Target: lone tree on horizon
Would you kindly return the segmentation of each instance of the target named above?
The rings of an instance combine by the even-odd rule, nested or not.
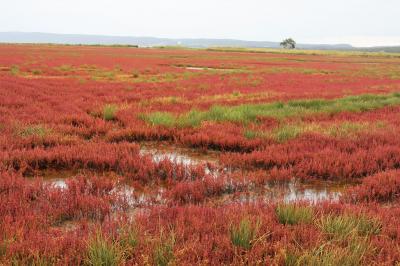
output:
[[[292,38],[288,38],[284,40],[280,43],[280,46],[284,48],[285,49],[295,49],[296,47],[296,43]]]

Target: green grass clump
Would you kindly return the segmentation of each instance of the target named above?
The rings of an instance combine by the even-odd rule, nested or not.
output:
[[[8,241],[4,240],[3,239],[0,243],[0,259],[7,254],[8,245]]]
[[[319,99],[313,99],[309,100],[299,100],[289,101],[287,104],[288,107],[301,108],[315,110],[320,110],[324,108],[328,101],[327,100]]]
[[[287,261],[291,263],[286,265],[310,265],[321,266],[332,265],[350,266],[363,265],[363,260],[370,247],[367,239],[363,238],[351,238],[346,245],[342,246],[334,244],[328,242],[313,250],[306,252],[297,258],[293,260]]]
[[[364,215],[355,215],[346,214],[337,216],[331,215],[323,216],[318,223],[318,225],[324,233],[328,234],[331,239],[343,239],[348,237],[354,234],[364,236],[372,235],[377,234],[381,231],[381,222],[374,218],[370,218]]]
[[[238,91],[234,91],[233,93],[232,91],[232,96],[234,97],[238,97],[242,94]]]
[[[163,239],[163,235],[161,232],[161,236],[159,242],[156,247],[153,254],[154,264],[158,266],[166,266],[174,260],[174,250],[175,240],[175,236],[172,232],[170,235],[167,239]]]
[[[363,236],[376,235],[380,233],[382,229],[382,223],[377,219],[376,218],[368,217],[365,215],[361,215],[357,216],[358,227],[357,228],[358,234]]]
[[[300,264],[298,263],[301,256],[296,253],[289,250],[284,250],[283,257],[283,261],[285,266],[296,266]]]
[[[303,133],[304,133],[305,129],[303,127],[296,125],[291,125],[287,124],[287,125],[282,126],[274,130],[273,134],[272,134],[274,139],[279,142],[284,142],[297,137]]]
[[[15,76],[19,74],[20,72],[20,70],[18,66],[16,65],[12,65],[10,69],[11,74]]]
[[[86,264],[96,266],[108,266],[119,265],[122,260],[122,255],[120,250],[117,244],[110,241],[103,236],[101,232],[97,232],[88,242],[87,253]]]
[[[235,226],[231,226],[230,231],[230,235],[231,241],[233,245],[248,250],[251,248],[259,229],[260,224],[258,221],[254,226],[249,220],[245,218],[240,221],[239,225]]]
[[[98,70],[93,76],[92,74],[92,79],[95,80],[104,79],[111,80],[109,81],[115,80],[117,74],[112,71],[102,71]]]
[[[249,139],[254,139],[263,135],[259,132],[251,130],[245,130],[243,134],[245,138],[251,140]]]
[[[369,130],[377,130],[385,127],[387,125],[383,122],[377,122],[373,124],[366,122],[348,122],[338,123],[331,125],[327,125],[315,123],[308,123],[300,122],[296,123],[287,124],[283,123],[279,126],[265,135],[271,136],[271,138],[279,142],[285,142],[289,140],[297,137],[304,134],[313,132],[329,136],[336,137],[350,137],[355,136],[361,132]]]
[[[145,120],[149,122],[152,126],[158,125],[162,126],[169,127],[173,126],[175,123],[175,117],[172,115],[168,113],[160,112],[156,112],[149,115],[145,116]]]
[[[328,135],[336,137],[353,135],[364,130],[368,128],[369,125],[366,123],[362,124],[362,123],[349,122],[345,122],[337,126],[330,127],[327,131]]]
[[[171,120],[172,125],[170,126],[176,125],[180,127],[195,127],[199,125],[200,125],[203,120],[201,111],[194,109],[184,115],[180,116],[177,120],[174,116],[173,119],[174,120]]]
[[[119,244],[124,254],[124,257],[129,258],[133,256],[133,253],[135,249],[139,243],[139,236],[138,229],[132,225],[130,226],[126,226],[122,228],[120,233]]]
[[[330,214],[321,218],[317,223],[321,230],[328,235],[328,241],[323,242],[314,249],[295,253],[291,252],[287,252],[284,257],[285,265],[318,265],[322,266],[329,265],[343,265],[347,266],[359,265],[363,265],[366,254],[374,251],[371,245],[369,236],[380,233],[382,224],[375,218],[370,218],[363,214],[354,215],[350,214],[336,215]]]
[[[116,105],[112,104],[108,104],[104,106],[103,111],[103,119],[107,121],[110,121],[115,119],[116,112],[118,111],[118,107]]]
[[[303,223],[311,223],[311,220],[312,222],[314,216],[314,212],[312,208],[307,206],[300,206],[293,204],[282,204],[277,206],[275,210],[278,220],[281,224],[285,224],[292,225]]]
[[[149,121],[154,125],[163,125],[164,121],[162,119],[158,121],[153,118],[154,116],[159,117],[168,117],[168,126],[190,126],[194,127],[200,125],[202,121],[226,122],[230,122],[246,124],[254,122],[261,117],[269,117],[279,119],[283,119],[289,117],[304,117],[310,115],[321,113],[325,113],[332,114],[346,111],[353,112],[360,112],[377,109],[382,107],[400,104],[400,97],[399,93],[395,93],[384,95],[376,95],[368,94],[356,96],[352,96],[336,99],[329,100],[325,99],[297,100],[290,101],[286,103],[279,102],[262,104],[244,104],[236,106],[222,106],[214,105],[209,110],[203,111],[193,110],[188,113],[176,116],[166,112],[160,113],[146,114],[143,116],[145,120]]]
[[[329,216],[322,217],[318,224],[322,231],[327,234],[331,238],[337,238],[341,239],[345,238],[354,233],[357,231],[357,221],[355,217],[354,216],[346,215],[341,215],[337,216],[331,215],[327,215]]]
[[[50,134],[50,130],[45,127],[41,125],[33,125],[20,129],[19,128],[17,134],[22,137],[28,137],[32,136],[41,137],[45,137],[49,132]]]
[[[31,71],[33,75],[40,75],[44,72],[42,70],[38,69],[34,69]]]
[[[55,68],[58,69],[59,71],[66,72],[72,71],[73,67],[70,65],[62,65],[60,66]]]

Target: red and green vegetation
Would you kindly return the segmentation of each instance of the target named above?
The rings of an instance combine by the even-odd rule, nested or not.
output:
[[[393,54],[344,53],[232,49],[211,49],[207,50],[84,46],[27,45],[0,45],[0,265],[398,265],[400,261],[400,57]]]

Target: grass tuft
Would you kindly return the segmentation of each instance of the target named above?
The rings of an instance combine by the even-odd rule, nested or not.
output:
[[[175,117],[172,115],[168,113],[158,112],[156,112],[144,117],[150,124],[154,126],[157,125],[168,127],[170,127],[174,125],[175,121]]]
[[[116,244],[111,242],[103,236],[99,230],[88,242],[87,253],[87,260],[86,258],[87,265],[100,266],[108,266],[119,265],[122,260],[122,256],[121,252],[119,248]]]
[[[374,218],[370,218],[362,214],[360,215],[355,215],[346,214],[337,216],[331,215],[323,216],[318,223],[318,225],[324,233],[328,234],[331,239],[343,239],[348,237],[353,234],[364,236],[367,236],[375,234],[379,234],[382,226],[380,221]]]
[[[156,247],[153,254],[154,264],[158,266],[166,266],[174,260],[174,250],[175,241],[175,236],[172,232],[170,235],[167,239],[163,239],[163,235],[161,231],[161,234],[159,242]]]
[[[250,140],[261,136],[263,135],[259,132],[247,129],[248,130],[245,130],[243,134],[245,138]]]
[[[314,215],[314,210],[310,207],[304,206],[300,206],[293,204],[280,204],[282,205],[278,205],[275,211],[279,222],[282,224],[294,225],[302,223],[311,223],[313,219]]]
[[[289,140],[297,137],[302,134],[305,130],[302,127],[294,125],[286,125],[282,126],[273,131],[273,135],[272,133],[274,139],[279,142],[285,142]]]
[[[16,65],[12,65],[10,70],[12,75],[17,76],[20,72],[20,70],[18,66]]]
[[[43,74],[43,71],[39,69],[34,69],[31,71],[33,75],[39,75]]]
[[[45,137],[49,132],[50,134],[50,130],[45,127],[41,125],[31,125],[24,128],[18,130],[17,133],[20,137],[28,137],[32,136],[41,137]]]
[[[246,218],[245,218],[240,221],[239,225],[235,226],[231,226],[230,231],[230,235],[231,241],[233,245],[248,250],[251,248],[259,229],[260,223],[258,222],[254,225]]]
[[[363,260],[367,252],[370,248],[370,245],[367,239],[363,238],[352,238],[348,240],[347,245],[343,246],[332,244],[328,242],[313,250],[307,252],[298,258],[293,265],[313,265],[317,266],[334,265],[350,266],[363,265]]]
[[[133,256],[133,253],[135,249],[139,243],[139,236],[138,229],[132,225],[130,226],[125,226],[122,228],[120,233],[119,244],[123,252],[124,256],[124,257],[129,258]]]
[[[329,238],[342,239],[346,238],[357,231],[357,222],[354,216],[346,215],[342,215],[336,216],[332,215],[328,215],[321,218],[318,224],[321,230],[329,236]]]
[[[363,236],[377,235],[381,232],[382,228],[382,223],[378,219],[370,217],[368,217],[365,215],[360,215],[357,217],[358,227],[358,233]]]
[[[103,119],[107,121],[110,121],[115,119],[116,113],[118,111],[118,107],[116,105],[112,104],[108,104],[104,106],[103,111]]]
[[[58,67],[55,68],[62,72],[69,72],[73,70],[73,67],[71,65],[63,64],[65,65],[61,65]]]

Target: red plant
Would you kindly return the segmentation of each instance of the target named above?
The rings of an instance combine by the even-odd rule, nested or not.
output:
[[[400,198],[400,171],[398,170],[389,171],[380,173],[375,175],[369,176],[363,179],[361,184],[357,186],[351,188],[346,191],[345,198],[352,202],[397,202]]]

